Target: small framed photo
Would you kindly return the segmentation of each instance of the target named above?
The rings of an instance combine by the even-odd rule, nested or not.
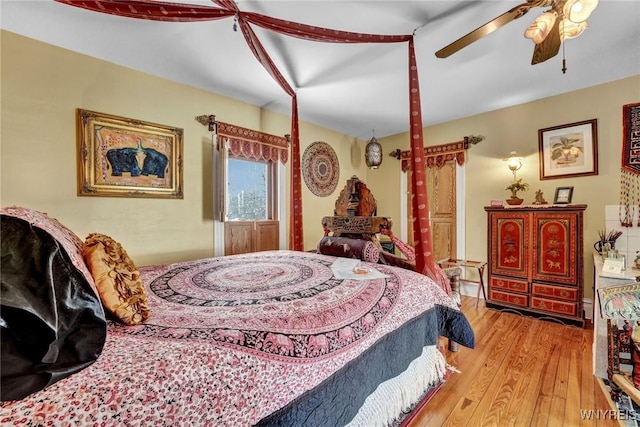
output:
[[[573,186],[568,187],[557,187],[555,193],[554,204],[570,204],[572,200]]]

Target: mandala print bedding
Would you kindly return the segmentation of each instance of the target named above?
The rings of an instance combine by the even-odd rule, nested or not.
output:
[[[324,387],[334,378],[333,374],[352,365],[359,356],[373,355],[371,348],[385,336],[409,323],[429,324],[416,339],[421,347],[435,344],[439,335],[448,336],[466,346],[473,347],[473,333],[452,300],[437,286],[423,276],[410,271],[382,265],[369,264],[389,277],[375,280],[339,280],[333,277],[330,266],[336,258],[303,252],[273,251],[259,253],[140,268],[152,315],[145,324],[133,326],[110,323],[103,354],[92,366],[18,402],[5,403],[0,410],[0,423],[22,420],[24,424],[88,424],[97,423],[129,425],[253,425],[273,413],[278,413],[310,395],[312,389]]]

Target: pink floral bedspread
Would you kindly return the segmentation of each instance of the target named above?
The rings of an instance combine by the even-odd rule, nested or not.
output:
[[[102,355],[93,365],[18,402],[3,403],[0,409],[0,424],[41,425],[215,425],[238,426],[253,424],[319,384],[385,335],[437,304],[457,309],[455,303],[430,279],[411,271],[382,265],[368,264],[389,276],[385,280],[337,280],[329,269],[334,257],[301,252],[274,251],[141,268],[141,275],[147,291],[151,317],[145,325],[129,326],[111,323]]]

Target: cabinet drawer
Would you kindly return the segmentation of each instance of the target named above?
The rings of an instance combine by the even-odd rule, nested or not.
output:
[[[572,316],[576,316],[577,310],[577,304],[561,301],[556,301],[532,296],[531,301],[531,307],[536,309],[554,313],[568,315]]]
[[[497,289],[516,292],[528,293],[529,289],[528,286],[528,282],[515,280],[496,277],[491,277],[490,287],[493,289]]]
[[[551,298],[558,298],[575,302],[578,298],[578,292],[577,288],[572,288],[536,283],[532,283],[532,294]]]
[[[490,300],[492,300],[520,306],[524,307],[528,307],[528,296],[524,295],[510,293],[493,290],[491,290],[489,296]]]

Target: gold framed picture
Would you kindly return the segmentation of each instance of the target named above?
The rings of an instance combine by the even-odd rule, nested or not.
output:
[[[183,199],[183,129],[107,114],[77,108],[78,188],[78,196],[103,196]]]

